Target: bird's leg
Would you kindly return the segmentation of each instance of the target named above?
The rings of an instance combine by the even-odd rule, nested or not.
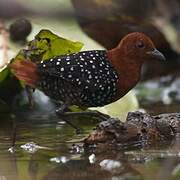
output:
[[[77,134],[79,134],[82,130],[82,129],[76,126],[67,119],[67,117],[65,117],[65,109],[67,108],[67,104],[65,103],[63,104],[62,105],[59,109],[56,110],[56,115],[62,119],[68,124],[75,129]]]
[[[62,115],[67,116],[87,116],[96,117],[100,119],[101,121],[105,121],[109,119],[110,117],[108,115],[101,113],[97,111],[85,111],[83,112],[64,112],[64,114]]]
[[[28,86],[25,86],[25,88],[27,95],[30,107],[31,108],[33,108],[34,104],[34,102],[33,98],[32,93],[35,89],[32,88]]]
[[[79,116],[88,116],[95,117],[101,120],[101,121],[105,121],[109,119],[109,116],[105,114],[101,113],[97,111],[91,111],[75,112],[64,112],[66,111],[64,110],[68,108],[68,104],[67,103],[63,103],[60,108],[56,110],[56,112],[57,116],[64,120],[65,122],[75,129],[77,133],[80,133],[82,130],[78,127],[76,126],[72,123],[71,123],[69,119],[67,119],[68,117]]]
[[[15,120],[13,120],[13,127],[12,140],[12,147],[14,148],[15,147],[16,139],[17,134],[16,133],[17,128]]]
[[[13,130],[12,128],[12,142],[11,146],[8,151],[12,153],[15,151],[16,139],[17,135],[16,132],[17,128],[16,123],[16,121],[13,117],[12,124],[13,128],[12,126]]]
[[[70,123],[72,122],[68,120],[67,117],[62,117],[63,120],[73,128],[75,129],[77,134],[80,134],[82,131],[82,129],[78,127],[72,123]]]

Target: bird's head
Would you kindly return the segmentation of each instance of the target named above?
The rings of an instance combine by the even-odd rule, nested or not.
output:
[[[156,49],[154,44],[150,38],[144,34],[139,32],[135,32],[127,35],[122,39],[117,47],[121,53],[123,52],[124,56],[133,61],[134,60],[140,63],[142,63],[147,60],[156,59],[161,60],[165,60],[165,58],[163,54],[159,51]]]

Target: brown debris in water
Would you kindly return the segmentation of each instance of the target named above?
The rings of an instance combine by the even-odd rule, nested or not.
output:
[[[125,122],[124,123],[116,119],[114,119],[110,118],[109,120],[99,123],[96,128],[84,141],[84,145],[86,146],[94,144],[106,144],[110,145],[123,144],[137,142],[146,142],[146,144],[150,144],[160,142],[160,141],[171,140],[175,137],[176,133],[180,133],[180,113],[162,114],[154,116],[149,115],[151,114],[139,112],[135,112],[129,112]]]

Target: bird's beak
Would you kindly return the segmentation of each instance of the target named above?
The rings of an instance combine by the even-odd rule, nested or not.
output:
[[[164,55],[159,51],[156,49],[153,50],[146,53],[151,56],[151,58],[165,61],[166,59]]]

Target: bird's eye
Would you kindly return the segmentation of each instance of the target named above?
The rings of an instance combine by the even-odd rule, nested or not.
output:
[[[145,46],[143,42],[139,42],[135,45],[139,48],[144,48]]]

